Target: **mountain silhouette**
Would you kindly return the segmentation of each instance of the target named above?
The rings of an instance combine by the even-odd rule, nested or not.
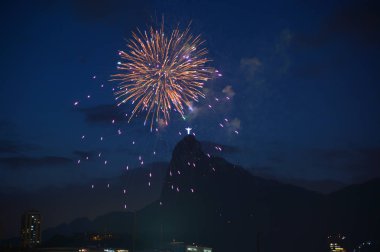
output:
[[[352,249],[365,241],[371,241],[372,251],[376,251],[379,247],[380,205],[379,207],[380,180],[376,179],[360,185],[354,185],[327,195],[321,194],[294,186],[254,176],[243,168],[232,164],[221,158],[207,155],[202,150],[201,144],[191,135],[187,135],[174,148],[171,161],[166,172],[160,199],[136,212],[115,212],[96,218],[92,221],[82,220],[67,224],[73,232],[110,232],[129,239],[124,240],[125,246],[132,247],[132,239],[136,248],[144,249],[161,247],[169,242],[174,240],[192,244],[194,243],[211,247],[216,251],[293,251],[328,251],[328,235],[343,234],[348,248]],[[49,237],[60,232],[58,228],[46,230],[44,236]]]
[[[310,234],[303,228],[306,223],[313,224],[319,220],[310,217],[316,215],[317,206],[321,205],[322,195],[289,185],[282,184],[275,181],[258,178],[253,176],[243,168],[229,163],[221,158],[208,156],[202,152],[200,143],[193,136],[189,135],[179,142],[174,149],[161,196],[161,209],[163,234],[167,240],[174,239],[190,243],[197,242],[214,247],[216,251],[254,251],[258,246],[265,251],[274,251],[284,247],[295,252],[300,245],[309,243],[325,245],[323,234],[317,236]],[[322,247],[316,247],[316,251],[321,251]],[[142,211],[148,211],[151,209],[147,208]],[[144,226],[149,224],[144,222]]]

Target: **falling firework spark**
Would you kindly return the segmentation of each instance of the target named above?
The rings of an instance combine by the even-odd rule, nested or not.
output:
[[[202,91],[205,82],[213,77],[218,72],[214,68],[208,67],[205,64],[210,61],[206,56],[208,51],[202,46],[204,42],[199,36],[192,36],[189,25],[183,32],[178,27],[173,30],[169,36],[165,35],[164,30],[164,24],[162,21],[161,28],[157,30],[151,27],[146,31],[142,32],[137,30],[127,44],[128,52],[120,51],[119,54],[124,61],[118,63],[118,69],[123,72],[113,75],[111,80],[120,82],[115,94],[119,105],[128,101],[134,104],[134,108],[129,118],[129,121],[140,112],[146,111],[144,126],[150,118],[151,131],[155,121],[158,124],[160,120],[167,125],[170,118],[170,112],[173,108],[183,116],[185,106],[189,107],[192,101],[198,101],[199,97],[206,97]]]

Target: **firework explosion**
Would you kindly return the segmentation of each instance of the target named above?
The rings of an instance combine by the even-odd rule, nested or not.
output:
[[[119,54],[124,61],[118,63],[119,74],[112,75],[112,81],[119,81],[119,86],[112,89],[119,101],[118,106],[128,101],[135,105],[132,112],[124,115],[130,120],[141,112],[146,113],[144,124],[150,120],[150,129],[152,130],[154,124],[161,125],[169,123],[171,110],[177,111],[185,120],[185,112],[197,111],[201,107],[194,106],[193,102],[198,100],[199,96],[205,98],[203,87],[205,82],[214,77],[221,77],[222,75],[219,71],[205,65],[210,61],[206,56],[208,51],[202,46],[203,42],[199,36],[194,37],[190,32],[189,26],[184,31],[176,27],[169,36],[165,36],[162,22],[161,29],[156,30],[152,27],[142,33],[138,30],[127,44],[128,52],[119,51]],[[114,128],[115,132],[94,136],[87,134],[81,134],[79,139],[83,142],[94,138],[102,144],[115,137],[122,138],[123,143],[133,144],[133,149],[139,149],[135,157],[122,164],[123,172],[128,172],[127,181],[134,178],[129,172],[132,168],[145,166],[146,162],[151,162],[158,156],[164,157],[168,148],[165,137],[161,137],[160,150],[156,152],[158,145],[158,137],[163,134],[147,134],[138,138],[146,138],[138,141],[133,134],[123,134],[130,130],[119,124],[123,118],[110,118],[109,122]],[[222,91],[208,91],[204,108],[211,112],[218,113],[225,108],[226,103],[231,102],[234,92],[231,85],[227,85]],[[76,165],[86,165],[88,161],[95,160],[104,166],[112,167],[118,165],[106,153],[98,152],[93,156],[82,156],[76,161]],[[214,126],[232,133],[239,134],[240,122],[237,118],[231,119],[224,116],[213,122]],[[73,105],[79,109],[89,101],[94,99],[95,95],[87,93],[84,98],[73,101]],[[146,185],[151,188],[155,186],[153,166],[149,166]],[[188,126],[178,131],[178,135],[196,135],[195,130]],[[93,191],[97,187],[109,189],[119,185],[112,185],[108,182],[96,185],[92,183],[90,187]],[[127,188],[123,184],[119,191],[123,193],[123,208],[128,209],[125,199]],[[185,164],[192,169],[198,167],[198,161],[185,160]],[[89,77],[98,84],[101,89],[106,89],[106,86],[94,75]],[[169,170],[169,176],[184,176],[180,170]],[[172,183],[171,188],[178,193],[184,189]],[[217,152],[223,152],[222,146],[215,145],[212,151]],[[196,186],[192,185],[189,189],[191,193],[197,192]],[[213,153],[206,153],[207,157],[211,160]],[[214,173],[216,170],[210,162],[209,166]],[[157,138],[148,140],[149,136],[154,136]],[[215,120],[211,115],[207,117],[211,120]],[[145,147],[141,147],[145,143],[149,143]],[[167,147],[163,148],[162,142]]]
[[[118,106],[130,100],[135,106],[129,118],[129,121],[140,112],[146,111],[144,126],[150,118],[150,128],[152,129],[154,122],[168,124],[170,117],[170,110],[178,111],[183,118],[184,114],[185,106],[190,107],[192,101],[198,101],[198,97],[204,97],[202,90],[205,81],[209,80],[217,70],[206,66],[206,63],[210,61],[206,56],[208,51],[204,48],[201,48],[203,43],[199,35],[194,37],[190,32],[189,26],[182,32],[178,27],[173,30],[169,36],[165,35],[164,30],[164,24],[162,23],[161,27],[158,31],[151,27],[147,31],[141,32],[139,29],[127,43],[128,52],[120,51],[119,54],[124,61],[118,63],[118,69],[123,72],[113,75],[111,79],[121,82],[115,92],[116,100],[119,100]]]

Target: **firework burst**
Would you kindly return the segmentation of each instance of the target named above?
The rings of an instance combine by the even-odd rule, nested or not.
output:
[[[149,119],[151,129],[155,123],[163,122],[167,125],[170,118],[170,111],[174,110],[184,117],[185,108],[190,106],[192,101],[198,101],[199,97],[205,96],[202,90],[205,82],[211,78],[215,72],[214,68],[208,67],[205,64],[210,61],[207,57],[207,50],[202,46],[204,42],[199,36],[192,36],[189,25],[183,32],[178,27],[173,29],[169,36],[164,33],[164,24],[162,23],[160,29],[155,29],[151,27],[146,31],[142,32],[138,29],[127,43],[128,52],[120,51],[119,54],[123,61],[118,63],[118,69],[122,72],[112,75],[112,80],[120,81],[115,93],[118,106],[129,101],[134,105],[129,121],[137,114],[144,111],[146,113],[145,117],[144,126]]]

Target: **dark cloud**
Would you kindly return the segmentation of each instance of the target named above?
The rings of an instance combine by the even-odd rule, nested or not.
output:
[[[276,172],[276,169],[274,167],[270,166],[264,166],[252,165],[254,166],[247,167],[247,170],[251,172],[254,176],[255,175],[263,177],[273,176],[274,175],[269,175]]]
[[[312,150],[313,154],[318,158],[326,160],[330,162],[333,162],[338,160],[347,161],[351,162],[356,160],[363,164],[375,166],[380,166],[380,148],[369,148],[365,149],[316,149]]]
[[[343,149],[313,150],[311,154],[314,161],[320,166],[336,170],[334,171],[343,172],[348,174],[352,174],[352,178],[358,181],[366,180],[372,177],[380,176],[380,148],[368,148],[366,149],[357,149],[349,150]]]
[[[249,172],[255,176],[277,181],[284,183],[293,185],[304,188],[310,190],[322,193],[330,193],[338,190],[346,186],[346,184],[340,181],[320,179],[313,180],[311,179],[303,179],[288,177],[278,176],[277,171],[275,168],[268,166],[252,166],[248,168]]]
[[[348,38],[352,41],[355,41],[367,44],[378,44],[380,41],[380,14],[380,5],[379,1],[371,0],[367,1],[361,1],[335,9],[326,19],[322,21],[321,29],[314,34],[298,34],[295,39],[299,45],[314,47],[319,47],[340,37]]]
[[[331,162],[335,160],[342,159],[348,159],[352,157],[353,157],[354,152],[352,150],[338,149],[315,149],[311,151],[313,155],[314,155],[318,158],[326,160]]]
[[[251,58],[242,58],[240,61],[240,68],[247,80],[253,80],[256,76],[257,72],[261,70],[262,66],[262,62],[259,58],[255,57]]]
[[[20,151],[20,146],[19,146],[11,141],[5,140],[0,140],[0,153],[16,153]]]
[[[11,136],[17,135],[16,128],[17,130],[17,126],[12,122],[4,120],[0,120],[0,138],[8,138]]]
[[[127,156],[136,157],[142,154],[142,153],[145,154],[145,152],[140,151],[136,149],[126,146],[118,145],[120,146],[116,147],[114,151],[117,152],[122,153]]]
[[[233,97],[235,96],[235,92],[232,86],[230,85],[228,85],[224,87],[222,91],[222,92],[228,96],[229,97]]]
[[[118,10],[117,6],[121,4],[122,1],[112,1],[92,0],[76,0],[71,2],[76,14],[82,18],[87,20],[91,20],[95,19],[95,20],[104,18],[118,11]]]
[[[91,158],[92,157],[96,155],[97,154],[93,151],[84,151],[77,150],[73,151],[73,154],[81,159]]]
[[[366,156],[369,160],[371,160],[377,164],[378,166],[380,163],[380,148],[367,148],[365,149],[360,149],[359,151],[362,155]]]
[[[333,183],[330,186],[328,180],[341,181],[345,181],[345,183],[358,182],[363,182],[375,177],[380,177],[380,147],[363,149],[341,148],[298,150],[294,150],[289,153],[274,152],[266,158],[264,162],[256,164],[247,168],[255,175],[263,177],[272,178],[282,181],[300,180],[305,182],[304,188],[308,183],[311,188],[320,186],[320,192],[324,187],[326,192],[330,191],[334,188]],[[312,174],[321,174],[316,176]],[[296,182],[290,184],[298,184]]]
[[[378,43],[380,40],[380,29],[379,31],[380,23],[380,5],[379,1],[369,0],[371,1],[361,1],[355,4],[347,6],[337,10],[328,20],[326,26],[326,33],[334,34],[351,35],[355,37],[363,40],[370,43]]]
[[[13,154],[32,150],[39,149],[39,147],[35,145],[25,144],[23,144],[8,140],[0,140],[0,153],[13,153]]]
[[[362,149],[358,150],[353,153],[355,155],[356,159],[357,162],[354,162],[343,168],[347,169],[360,170],[366,172],[370,172],[374,174],[380,175],[380,148],[371,148],[373,149],[367,148],[369,149]]]
[[[15,125],[11,125],[13,124],[9,122],[4,120],[0,120],[0,130],[3,130],[1,131],[9,129],[13,126]]]
[[[86,122],[91,123],[112,123],[112,120],[115,120],[115,123],[128,120],[128,118],[121,108],[116,105],[105,104],[103,105],[99,105],[94,107],[84,108],[79,108],[78,110],[85,115],[85,118]]]
[[[79,108],[78,111],[82,113],[85,117],[85,122],[92,124],[104,125],[105,124],[109,125],[113,125],[113,119],[115,125],[128,122],[129,118],[130,118],[130,114],[133,109],[126,104],[122,104],[124,105],[119,107],[119,106],[111,104],[103,104],[105,105],[100,105],[92,107],[84,108]],[[128,130],[129,134],[137,134],[146,133],[149,126],[144,124],[145,116],[136,116],[131,120],[134,123],[129,124],[130,126]],[[141,127],[141,125],[145,125],[147,127]]]
[[[317,78],[322,76],[327,72],[328,68],[332,66],[331,63],[328,63],[324,62],[322,63],[315,63],[301,64],[292,68],[291,74],[295,77],[303,79],[310,79]]]
[[[9,168],[15,169],[20,168],[42,167],[51,166],[57,166],[64,165],[74,162],[70,159],[65,157],[54,156],[36,157],[30,157],[21,156],[17,157],[8,157],[0,158],[0,164],[4,165]]]
[[[277,164],[282,164],[286,162],[284,161],[286,161],[284,157],[274,156],[272,156],[268,158],[268,160],[270,163]]]
[[[118,20],[122,17],[126,20],[130,22],[137,22],[137,20],[143,19],[151,9],[151,3],[146,0],[115,0],[111,1],[97,0],[75,0],[70,2],[76,16],[83,21],[108,21],[112,19],[116,22]]]
[[[232,154],[240,152],[240,149],[234,146],[226,145],[213,142],[206,141],[202,141],[201,143],[203,151],[206,153],[213,154],[211,155],[223,153],[226,154]],[[221,151],[216,148],[221,148]]]

